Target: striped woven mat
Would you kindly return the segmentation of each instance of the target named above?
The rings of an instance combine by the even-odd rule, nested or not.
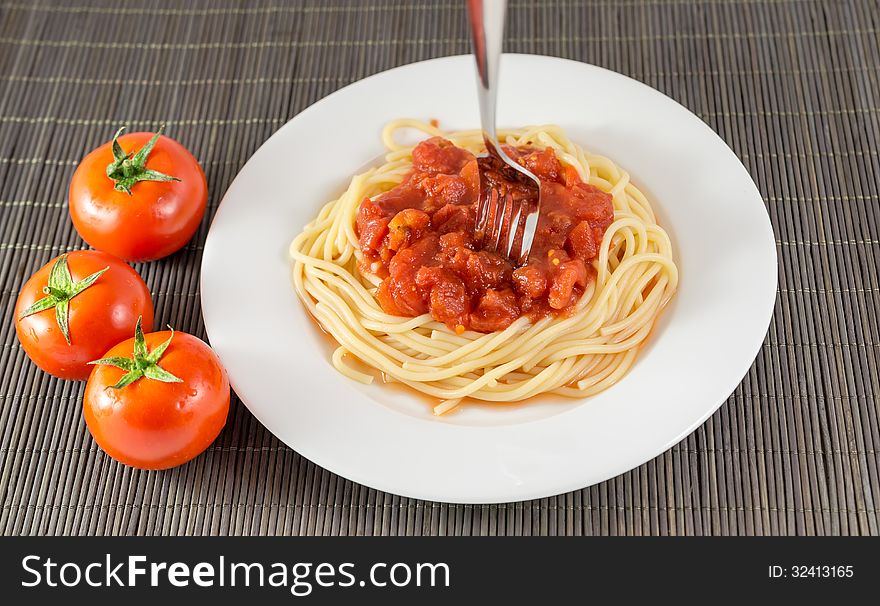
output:
[[[267,137],[305,107],[348,83],[404,63],[469,51],[463,1],[347,2],[108,0],[0,1],[0,488],[0,532],[7,534],[500,534],[878,534],[880,416],[878,267],[880,263],[880,6],[876,1],[748,0],[510,0],[507,50],[579,59],[615,70],[663,91],[701,117],[733,148],[757,183],[772,218],[780,257],[778,298],[771,328],[756,362],[726,404],[694,433],[656,459],[607,482],[560,496],[519,503],[481,506],[451,505],[403,498],[369,489],[320,469],[277,440],[234,398],[228,425],[208,452],[188,465],[166,472],[143,472],[121,466],[102,453],[91,440],[81,416],[82,384],[58,381],[35,369],[17,343],[11,318],[17,293],[26,278],[57,253],[83,247],[68,218],[65,191],[77,162],[123,123],[141,130],[168,123],[168,132],[195,152],[208,174],[210,209],[191,245],[168,259],[136,267],[153,291],[158,323],[204,336],[198,287],[200,257],[211,217],[237,170]]]

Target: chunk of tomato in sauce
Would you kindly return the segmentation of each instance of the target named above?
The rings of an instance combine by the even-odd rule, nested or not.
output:
[[[388,232],[388,224],[390,220],[383,208],[368,198],[361,203],[356,220],[356,228],[359,235],[359,242],[361,250],[364,254],[370,254],[378,252],[382,242]]]
[[[465,232],[455,231],[457,232],[444,233],[440,238],[440,246],[439,261],[441,265],[450,269],[461,276],[467,276],[469,260],[474,254],[472,238]]]
[[[546,148],[542,150],[533,152],[523,156],[520,161],[524,166],[543,181],[547,181],[558,182],[562,169],[560,162],[551,148]]]
[[[513,271],[512,276],[515,286],[516,291],[522,296],[534,300],[542,298],[546,293],[548,281],[546,271],[534,264],[528,264]]]
[[[568,242],[566,249],[572,257],[578,258],[584,261],[588,261],[596,257],[599,251],[593,228],[588,221],[581,221],[571,231],[568,236]]]
[[[472,234],[474,229],[476,214],[476,208],[472,205],[461,205],[447,204],[432,214],[432,222],[435,228],[440,234],[457,233],[465,233]]]
[[[472,253],[468,258],[466,270],[471,288],[477,290],[481,290],[504,287],[510,285],[512,269],[510,262],[495,254],[483,251]]]
[[[437,235],[432,233],[421,238],[412,245],[397,252],[392,258],[388,266],[388,276],[383,281],[379,293],[379,302],[388,313],[406,316],[418,316],[429,311],[428,293],[416,284],[416,276],[420,268],[433,265],[433,261],[439,248]]]
[[[474,159],[473,154],[456,146],[451,142],[441,137],[432,137],[420,143],[412,151],[413,170],[417,172],[452,174],[457,174],[464,166],[468,162]]]
[[[521,316],[521,311],[514,293],[511,289],[487,289],[479,295],[476,309],[470,314],[469,321],[471,329],[481,332],[490,332],[505,329]]]
[[[570,188],[571,195],[567,205],[570,211],[577,219],[589,221],[595,227],[605,230],[613,221],[613,208],[609,194],[594,186],[581,182]]]
[[[547,299],[550,307],[556,310],[562,310],[572,306],[577,302],[578,295],[587,284],[587,271],[582,259],[573,259],[561,263],[555,271],[550,286]],[[575,290],[579,287],[580,291]]]
[[[552,198],[548,197],[548,202],[546,212],[543,208],[539,218],[536,235],[536,239],[541,247],[548,248],[563,248],[568,237],[576,221],[574,217],[563,209],[555,208],[549,203]],[[542,192],[542,206],[545,200]]]
[[[416,284],[420,288],[429,292],[430,308],[433,318],[452,327],[463,326],[466,322],[470,305],[469,297],[463,280],[452,270],[437,266],[421,267],[416,274]]]
[[[388,223],[388,248],[394,251],[398,251],[410,245],[419,240],[430,224],[430,217],[423,211],[417,209],[409,208],[401,211],[394,216]]]

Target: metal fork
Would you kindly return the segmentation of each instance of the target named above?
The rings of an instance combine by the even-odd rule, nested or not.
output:
[[[503,40],[507,0],[468,0],[468,9],[477,74],[477,86],[483,136],[488,155],[480,159],[481,193],[476,212],[475,238],[477,247],[503,255],[519,266],[526,263],[534,240],[540,209],[540,181],[534,174],[509,157],[498,142],[496,131],[496,107],[499,64]],[[491,174],[500,174],[503,179],[489,178]]]

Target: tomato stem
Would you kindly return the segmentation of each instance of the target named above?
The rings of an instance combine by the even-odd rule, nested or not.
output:
[[[147,168],[146,163],[148,157],[165,128],[163,124],[153,136],[139,151],[126,153],[117,140],[125,130],[125,126],[119,128],[112,139],[112,149],[114,160],[107,166],[106,173],[109,178],[115,182],[114,189],[132,195],[131,188],[140,181],[155,181],[160,182],[181,181],[181,179]]]
[[[139,317],[136,327],[132,358],[120,357],[109,357],[89,362],[92,365],[110,365],[127,371],[110,389],[121,389],[133,383],[143,377],[169,383],[179,383],[184,381],[157,365],[174,336],[174,330],[169,327],[172,333],[169,338],[150,352],[147,348],[144,334],[142,330],[142,317]]]
[[[58,288],[54,288],[50,286],[45,286],[42,290],[44,294],[50,295],[60,299],[65,298],[66,294],[64,290]]]
[[[74,282],[67,262],[67,254],[62,254],[56,261],[50,271],[47,285],[42,290],[47,296],[40,299],[27,308],[19,315],[19,319],[50,309],[54,309],[57,323],[63,334],[68,345],[72,344],[69,333],[69,301],[94,284],[101,275],[108,270],[109,266],[90,275],[78,282]]]

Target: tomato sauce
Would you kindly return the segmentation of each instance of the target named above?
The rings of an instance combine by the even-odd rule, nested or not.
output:
[[[478,249],[473,238],[482,171],[485,179],[499,179],[498,173],[493,173],[470,152],[436,136],[419,144],[413,151],[413,169],[401,184],[372,200],[363,200],[355,222],[362,255],[360,270],[383,278],[377,297],[386,313],[408,317],[427,313],[460,334],[466,330],[485,332],[502,330],[524,314],[533,321],[545,316],[569,313],[595,275],[590,262],[596,258],[604,233],[614,219],[611,195],[581,181],[575,169],[561,164],[552,149],[504,148],[509,155],[541,179],[541,211],[529,261],[518,268],[500,255]]]

